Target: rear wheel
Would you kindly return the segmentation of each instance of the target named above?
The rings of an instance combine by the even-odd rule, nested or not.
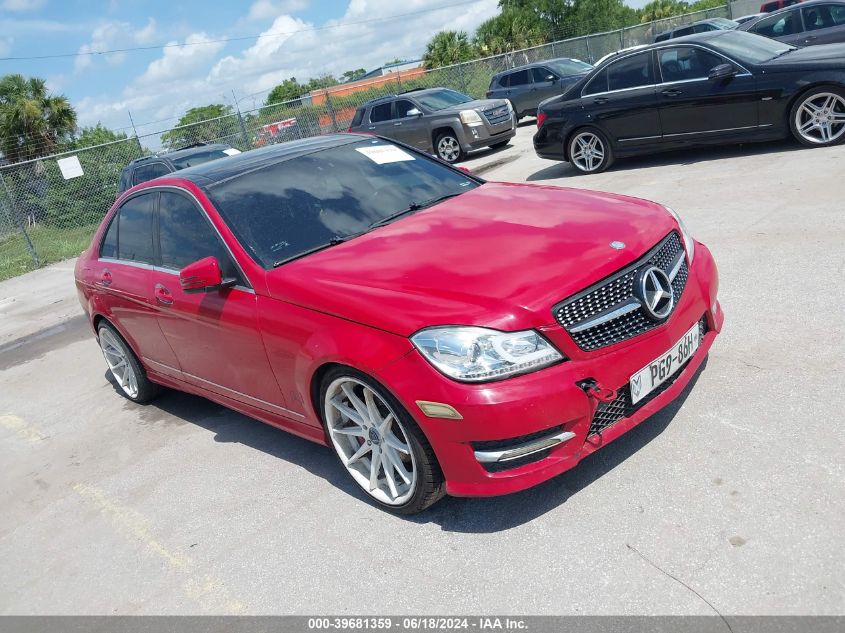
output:
[[[337,368],[329,372],[323,380],[321,391],[321,411],[330,443],[343,467],[364,492],[381,506],[396,513],[411,514],[424,510],[443,496],[443,476],[433,451],[424,435],[402,405],[389,393],[366,375],[350,368]]]
[[[110,372],[116,383],[121,394],[128,399],[137,403],[144,403],[148,402],[157,396],[161,388],[147,379],[146,373],[135,355],[114,327],[104,321],[98,328],[98,335],[99,343]]]
[[[613,160],[611,148],[604,134],[595,129],[584,129],[574,133],[569,142],[568,154],[570,162],[578,171],[585,174],[602,172],[612,164]]]
[[[435,149],[439,157],[443,160],[449,163],[455,163],[462,159],[465,155],[456,136],[453,132],[447,132],[439,134],[435,143]]]
[[[814,147],[834,145],[845,141],[845,91],[834,87],[822,87],[811,90],[800,97],[793,106],[790,115],[790,128],[795,138],[804,145]]]

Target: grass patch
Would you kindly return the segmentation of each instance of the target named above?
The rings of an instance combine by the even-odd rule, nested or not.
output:
[[[62,260],[78,256],[90,243],[92,236],[98,225],[65,229],[46,226],[35,226],[26,230],[36,249],[41,265],[51,264]],[[19,232],[0,240],[0,281],[25,273],[36,268],[23,237]]]

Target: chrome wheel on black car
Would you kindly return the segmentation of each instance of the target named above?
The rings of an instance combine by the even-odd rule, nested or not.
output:
[[[810,146],[823,146],[836,144],[845,140],[845,96],[838,90],[831,88],[821,88],[812,91],[803,97],[793,106],[790,123],[793,133],[802,144]]]
[[[608,168],[612,161],[612,152],[603,134],[597,130],[587,129],[574,134],[570,140],[568,153],[570,162],[577,170],[583,173],[598,173]]]

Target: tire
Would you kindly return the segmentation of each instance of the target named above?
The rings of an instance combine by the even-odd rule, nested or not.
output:
[[[567,154],[569,161],[581,174],[593,174],[602,172],[612,165],[614,159],[611,148],[606,136],[599,130],[595,128],[582,128],[573,133],[568,141]]]
[[[348,367],[336,367],[327,373],[320,386],[320,411],[329,444],[344,469],[369,498],[381,507],[393,513],[407,515],[418,513],[435,503],[445,494],[444,478],[436,457],[427,439],[410,415],[394,396],[366,374]],[[390,465],[391,474],[387,473],[386,463]]]
[[[845,92],[842,88],[831,86],[819,86],[808,91],[801,95],[792,106],[789,116],[789,125],[793,136],[800,143],[809,147],[823,147],[835,145],[845,142]]]
[[[461,148],[460,144],[454,132],[445,132],[438,135],[435,141],[435,151],[438,157],[451,164],[457,163],[465,157],[465,153]]]
[[[496,143],[489,146],[492,149],[498,149],[504,147],[508,145],[510,141],[510,138],[509,140]]]
[[[161,392],[161,387],[148,379],[145,371],[134,353],[114,327],[104,320],[98,327],[98,341],[111,374],[117,384],[117,391],[122,395],[133,402],[143,404],[152,400]]]

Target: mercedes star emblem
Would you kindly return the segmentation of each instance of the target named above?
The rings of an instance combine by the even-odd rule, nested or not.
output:
[[[652,265],[640,274],[637,287],[640,301],[647,316],[655,320],[663,320],[669,315],[674,306],[674,294],[670,279],[663,270]]]

